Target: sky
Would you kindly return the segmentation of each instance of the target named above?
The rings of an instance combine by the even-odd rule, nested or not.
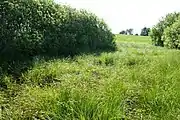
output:
[[[151,27],[157,23],[161,17],[169,13],[177,11],[175,12],[180,12],[180,0],[53,0],[57,3],[63,4],[67,4],[78,9],[85,9],[96,14],[99,18],[103,18],[108,25],[111,29],[113,33],[118,33],[122,30],[125,30],[129,28],[133,28],[134,29],[134,33],[140,33],[141,29],[144,27]]]

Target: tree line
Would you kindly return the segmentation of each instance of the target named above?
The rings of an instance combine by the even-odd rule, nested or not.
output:
[[[132,28],[124,30],[123,29],[120,33],[119,31],[119,34],[130,35],[134,35],[138,36],[140,34],[135,33],[137,34],[132,34],[134,33],[134,29]],[[149,36],[150,31],[151,29],[147,27],[145,27],[141,29],[140,37],[141,36]]]

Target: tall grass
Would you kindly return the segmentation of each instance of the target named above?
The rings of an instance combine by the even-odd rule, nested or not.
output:
[[[9,84],[9,90],[1,93],[0,97],[1,111],[0,117],[5,120],[10,119],[18,120],[21,119],[32,119],[75,120],[124,120],[141,120],[139,119],[148,120],[176,120],[180,119],[180,73],[180,52],[176,50],[170,50],[149,45],[145,45],[132,39],[134,43],[124,42],[120,45],[121,39],[121,35],[116,38],[119,45],[118,51],[111,53],[103,53],[99,55],[84,55],[78,56],[72,59],[56,59],[49,61],[39,60],[35,60],[33,67],[32,67],[18,79],[24,83],[20,86]],[[11,76],[7,76],[2,79],[11,80]]]

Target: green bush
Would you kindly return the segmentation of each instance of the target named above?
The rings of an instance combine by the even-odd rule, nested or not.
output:
[[[175,11],[174,13],[170,13],[168,14],[160,20],[158,24],[153,27],[150,34],[153,44],[157,46],[162,46],[163,48],[164,44],[164,40],[165,41],[162,36],[163,36],[164,32],[164,30],[168,27],[169,27],[175,22],[176,22],[180,14],[180,12],[176,13]]]
[[[10,60],[22,60],[31,58],[35,56],[56,56],[63,55],[67,56],[70,55],[74,55],[83,52],[90,52],[98,50],[115,50],[115,43],[113,40],[113,35],[103,20],[99,19],[95,15],[84,10],[77,10],[70,7],[69,6],[59,5],[50,0],[15,0],[4,0],[0,2],[0,20],[3,24],[0,24],[0,38],[1,36],[0,45],[0,53],[1,61]]]
[[[180,49],[180,18],[178,21],[174,23],[171,27],[169,27],[166,29],[165,30],[164,34],[163,39],[165,39],[165,43],[164,43],[166,47],[171,48]]]

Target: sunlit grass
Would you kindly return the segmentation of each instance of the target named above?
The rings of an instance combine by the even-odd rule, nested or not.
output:
[[[16,120],[23,119],[37,119],[70,120],[124,120],[122,119],[131,120],[176,120],[180,119],[180,75],[180,52],[177,50],[169,50],[164,48],[152,46],[148,37],[126,36],[117,36],[118,51],[110,53],[102,53],[99,55],[85,55],[77,56],[72,59],[68,58],[60,59],[55,59],[50,61],[38,60],[35,61],[33,67],[21,75],[20,81],[24,81],[24,84],[17,88],[10,84],[9,86],[9,91],[2,93],[0,97],[1,111],[0,117],[5,120],[10,119]],[[7,81],[13,78],[9,77],[3,78]],[[6,95],[12,95],[13,94],[17,94],[11,97]]]

